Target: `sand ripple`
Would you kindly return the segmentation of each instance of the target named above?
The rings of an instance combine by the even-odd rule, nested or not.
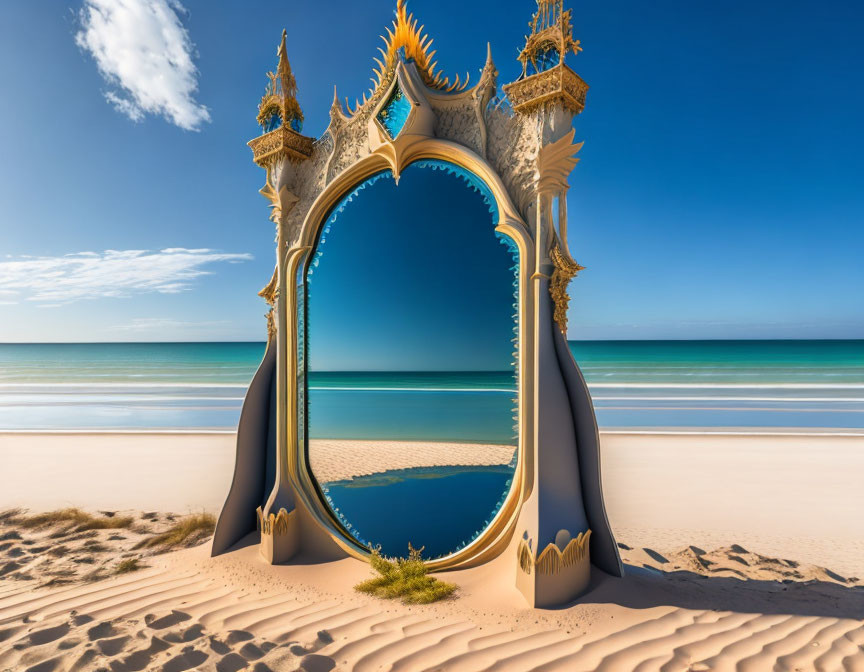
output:
[[[630,578],[604,581],[580,604],[559,612],[536,612],[516,606],[490,603],[488,591],[471,583],[479,574],[458,573],[451,575],[464,583],[462,598],[442,604],[414,607],[376,601],[349,591],[355,574],[367,571],[359,563],[341,564],[336,568],[351,575],[334,583],[323,568],[265,567],[251,547],[219,559],[208,559],[204,548],[165,556],[162,566],[107,581],[28,592],[24,582],[0,581],[0,669],[43,671],[108,669],[114,672],[155,669],[167,672],[191,669],[226,671],[302,670],[309,672],[336,670],[417,672],[429,670],[479,671],[629,671],[864,670],[864,624],[861,620],[862,588],[831,584],[823,606],[827,616],[805,609],[783,613],[795,600],[783,595],[784,585],[774,581],[751,593],[739,577],[708,578],[681,569],[662,575],[652,568],[632,569]],[[649,568],[658,555],[676,564],[690,560],[686,553],[661,555],[646,548],[631,552]],[[704,554],[712,564],[740,563],[729,556],[742,556],[752,564],[758,561],[734,548]],[[724,595],[742,609],[721,609]],[[704,607],[680,606],[685,596]],[[797,584],[803,592],[814,587],[813,581]],[[778,607],[756,611],[758,604]]]

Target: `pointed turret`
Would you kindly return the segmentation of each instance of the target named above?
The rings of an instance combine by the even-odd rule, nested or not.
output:
[[[537,0],[537,10],[530,21],[531,32],[526,38],[526,43],[518,58],[524,69],[518,80],[503,87],[515,112],[526,113],[542,107],[559,105],[577,115],[583,110],[588,86],[565,62],[569,54],[578,54],[582,49],[579,40],[574,40],[572,28],[572,10],[563,10],[563,0]]]
[[[258,107],[257,123],[262,127],[264,134],[248,143],[253,150],[255,163],[265,168],[278,158],[283,157],[299,162],[311,156],[313,139],[301,135],[304,116],[296,98],[297,86],[287,55],[287,31],[283,30],[281,41],[277,51],[278,61],[276,71],[267,73],[269,83]]]

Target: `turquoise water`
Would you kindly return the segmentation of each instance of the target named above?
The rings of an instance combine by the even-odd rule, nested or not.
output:
[[[571,342],[571,347],[590,387],[602,429],[770,428],[864,431],[864,341],[649,341],[645,342]],[[172,344],[0,344],[0,430],[115,429],[197,429],[230,430],[236,427],[245,390],[264,352],[263,343],[186,343]],[[493,428],[477,428],[472,410],[511,405],[513,378],[507,373],[371,373],[320,373],[310,379],[310,404],[326,421],[319,433],[332,437],[375,438],[376,431],[401,432],[399,438],[470,439],[472,430],[485,439]],[[378,416],[364,412],[364,403],[374,394],[399,404],[399,415],[384,403]],[[494,436],[503,442],[512,441],[511,427],[496,427]]]
[[[328,501],[337,511],[348,512],[348,532],[364,545],[380,545],[383,555],[393,557],[407,557],[409,543],[416,548],[424,548],[423,557],[428,559],[446,555],[465,546],[487,527],[509,489],[513,477],[512,469],[506,466],[486,467],[443,467],[396,470],[349,480],[327,483],[323,488]],[[470,496],[455,497],[453,493],[470,493]]]

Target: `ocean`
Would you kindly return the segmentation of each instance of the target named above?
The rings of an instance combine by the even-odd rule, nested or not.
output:
[[[864,434],[864,341],[571,341],[570,346],[589,384],[601,429],[608,431],[823,431]],[[244,393],[264,352],[264,343],[137,343],[133,344],[0,344],[0,430],[91,430],[232,431],[237,425]],[[507,373],[342,373],[314,374],[310,380],[310,406],[313,413],[312,434],[338,438],[386,438],[377,434],[382,426],[390,438],[513,442],[512,427],[499,421],[485,426],[477,418],[509,416],[512,410],[513,378]],[[400,414],[388,412],[388,398],[399,405]],[[365,412],[367,405],[379,412]]]

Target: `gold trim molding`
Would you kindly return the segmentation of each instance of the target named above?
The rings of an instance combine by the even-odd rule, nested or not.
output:
[[[287,535],[290,529],[291,520],[296,514],[295,510],[288,512],[285,508],[281,508],[277,514],[271,513],[265,517],[261,507],[259,506],[256,511],[258,527],[263,534],[273,536]]]
[[[568,320],[567,314],[570,298],[568,288],[570,281],[584,268],[563,252],[557,243],[551,250],[550,256],[555,269],[550,280],[549,291],[554,304],[554,319],[560,329],[566,336]]]
[[[560,64],[545,71],[524,78],[503,86],[513,108],[517,113],[528,113],[552,104],[562,104],[575,114],[581,113],[585,106],[587,93],[589,86],[568,65]]]
[[[302,161],[307,159],[312,155],[314,139],[302,135],[284,125],[274,130],[258,137],[248,142],[248,146],[252,149],[254,162],[261,167],[267,168],[280,158],[286,158],[292,161]]]
[[[521,539],[517,548],[517,554],[519,567],[524,573],[529,575],[534,571],[543,575],[556,575],[566,568],[583,562],[588,558],[589,540],[591,533],[590,529],[570,540],[563,550],[559,548],[557,544],[551,543],[536,556],[532,553],[530,540]]]

